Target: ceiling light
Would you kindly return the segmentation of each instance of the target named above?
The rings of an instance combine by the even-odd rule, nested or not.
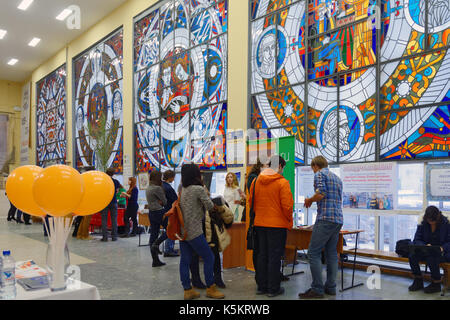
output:
[[[23,0],[18,7],[18,9],[23,10],[27,10],[29,6],[33,3],[34,0]]]
[[[0,29],[0,40],[4,38],[7,32],[6,30]]]
[[[11,66],[15,65],[18,61],[19,60],[12,58],[14,59],[11,59],[8,63],[8,65],[12,65]]]
[[[57,20],[64,21],[72,12],[72,10],[68,9],[64,9],[56,18]]]
[[[35,38],[32,39],[28,45],[32,47],[34,47],[42,40],[40,39],[35,37]]]

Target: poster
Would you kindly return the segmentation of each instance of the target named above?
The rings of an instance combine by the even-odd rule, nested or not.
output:
[[[30,128],[30,99],[31,99],[30,95],[31,83],[27,83],[22,89],[22,95],[21,118],[21,138],[20,161],[20,165],[29,165],[29,146],[30,138],[29,140]]]
[[[314,191],[314,173],[311,167],[309,166],[300,166],[302,167],[298,167],[297,171],[298,175],[297,176],[298,198],[296,201],[298,203],[304,203],[305,198],[309,198],[313,196],[315,192]]]
[[[353,208],[379,210],[394,210],[397,206],[397,164],[393,162],[387,162],[385,163],[347,164],[341,166],[341,176],[343,183],[343,208]]]
[[[428,165],[426,171],[426,181],[427,199],[431,201],[450,201],[450,165]]]
[[[235,168],[244,166],[245,158],[245,149],[244,130],[233,130],[229,129],[227,133],[227,164],[228,168]]]

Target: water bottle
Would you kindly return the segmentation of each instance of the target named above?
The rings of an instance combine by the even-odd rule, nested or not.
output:
[[[1,276],[2,280],[2,299],[7,300],[16,299],[16,290],[15,267],[15,263],[14,259],[10,256],[10,251],[3,251],[3,263]]]
[[[1,255],[0,257],[0,300],[2,299],[3,295],[3,285],[2,276],[1,276],[3,272],[2,273],[3,269],[3,259]]]

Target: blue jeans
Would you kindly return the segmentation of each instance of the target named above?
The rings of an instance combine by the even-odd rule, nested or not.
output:
[[[108,233],[107,232],[107,225],[108,211],[110,211],[111,218],[112,230],[111,235],[113,239],[118,237],[117,236],[118,228],[117,224],[118,208],[118,207],[117,203],[113,203],[108,205],[108,207],[107,207],[101,211],[102,221],[102,232],[103,238],[107,238]]]
[[[339,224],[323,220],[320,220],[315,222],[308,250],[308,257],[313,281],[311,287],[317,294],[324,294],[324,289],[326,288],[331,291],[336,291],[336,280],[338,269],[338,260],[337,245],[342,224]],[[324,248],[327,267],[327,280],[324,287],[322,279],[322,270],[321,253]]]
[[[190,241],[179,241],[181,254],[179,271],[180,269],[180,276],[183,288],[187,290],[191,289],[190,271],[189,267],[191,263],[193,253],[196,252],[199,256],[203,258],[204,262],[204,273],[206,285],[209,287],[214,284],[214,256],[211,249],[208,244],[204,235],[201,235]]]
[[[164,209],[162,210],[154,211],[150,211],[149,213],[150,227],[150,235],[149,244],[151,245],[156,242],[157,246],[158,245],[167,239],[167,235],[165,231],[160,235],[160,230],[162,225],[165,229],[167,226],[167,219],[164,219],[164,215],[165,211]]]

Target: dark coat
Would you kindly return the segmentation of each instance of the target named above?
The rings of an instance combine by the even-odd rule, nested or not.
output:
[[[440,245],[444,250],[444,256],[447,261],[450,261],[450,224],[447,218],[443,216],[443,221],[439,228],[440,232]],[[431,237],[432,233],[430,224],[425,221],[423,221],[417,228],[413,242],[414,244],[421,245],[428,245],[431,241]]]
[[[173,204],[178,198],[177,194],[170,184],[164,181],[163,182],[162,187],[163,187],[167,201],[166,205],[164,208],[167,213],[170,209],[171,209]]]

